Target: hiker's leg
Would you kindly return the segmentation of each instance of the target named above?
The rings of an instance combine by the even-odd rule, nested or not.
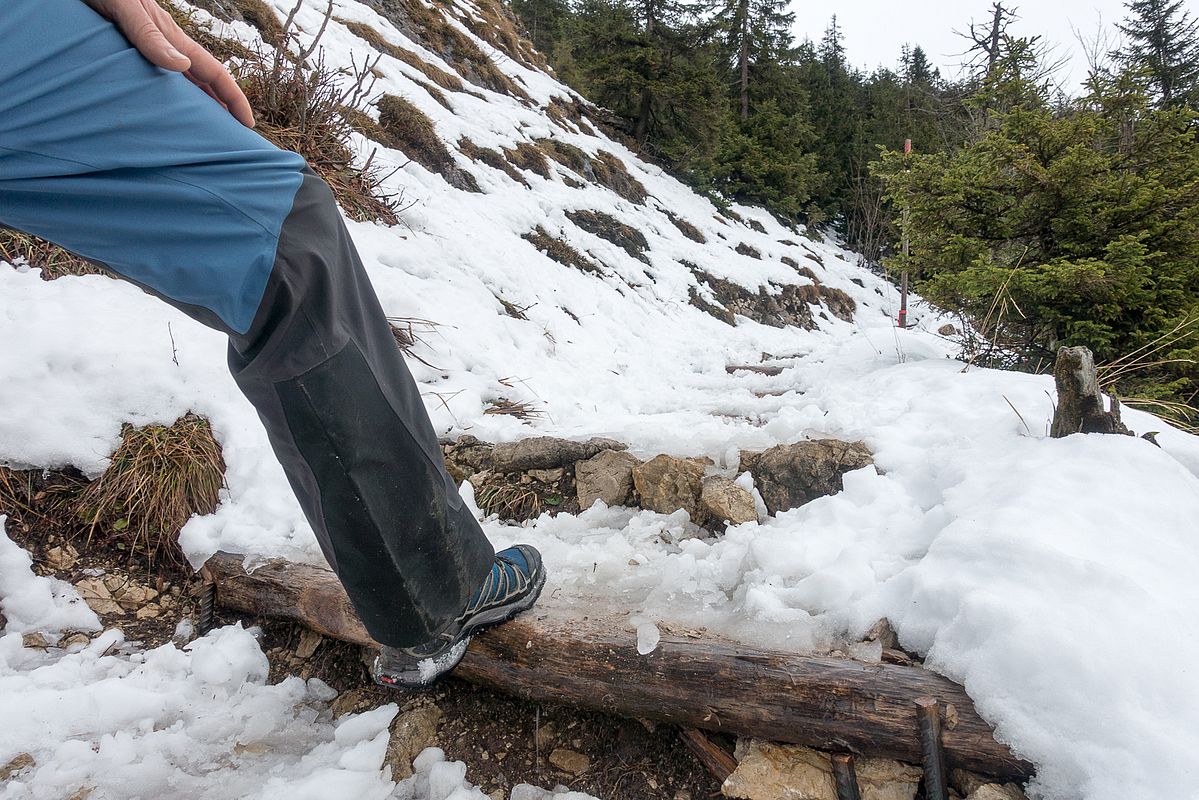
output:
[[[77,0],[4,0],[0,20],[0,224],[49,239],[141,286],[230,337],[230,366],[239,386],[259,411],[272,445],[323,548],[372,636],[385,645],[407,646],[425,642],[461,611],[492,566],[493,550],[450,479],[424,406],[328,190],[297,155],[280,151],[241,125],[182,76],[152,67],[105,21]]]

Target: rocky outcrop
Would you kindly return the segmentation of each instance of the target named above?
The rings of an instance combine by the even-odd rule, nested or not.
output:
[[[759,453],[742,451],[739,472],[749,469],[769,511],[773,514],[800,506],[818,497],[835,494],[843,490],[842,475],[846,472],[861,468],[874,463],[869,450],[860,442],[847,442],[831,439],[822,439],[779,445]]]
[[[495,470],[509,472],[533,469],[550,469],[564,466],[589,458],[605,450],[624,450],[627,446],[613,439],[594,437],[584,442],[552,437],[535,437],[496,445],[492,452],[492,465]]]

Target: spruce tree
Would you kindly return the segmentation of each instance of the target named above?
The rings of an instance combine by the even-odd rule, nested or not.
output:
[[[1193,19],[1183,10],[1184,0],[1128,0],[1125,5],[1131,15],[1117,27],[1128,37],[1128,44],[1118,55],[1126,67],[1143,70],[1149,79],[1161,107],[1181,106],[1196,102],[1199,91],[1199,21]]]

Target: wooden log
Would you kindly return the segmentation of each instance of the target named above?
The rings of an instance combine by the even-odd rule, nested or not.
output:
[[[1050,432],[1052,438],[1060,438],[1076,433],[1102,433],[1131,435],[1130,431],[1121,421],[1119,400],[1113,395],[1110,410],[1105,410],[1093,356],[1090,350],[1084,347],[1061,347],[1058,351],[1054,368],[1055,383],[1058,397]]]
[[[961,686],[924,668],[764,650],[712,637],[695,638],[664,633],[657,648],[647,656],[637,653],[636,636],[621,619],[577,616],[554,608],[546,598],[542,605],[506,624],[475,637],[455,675],[529,700],[575,705],[615,714],[865,756],[891,758],[919,765],[922,759],[915,699],[936,696],[952,721],[942,732],[948,766],[973,771],[1001,782],[1029,778],[1033,768],[996,741]],[[274,560],[246,573],[240,556],[218,552],[202,571],[217,584],[217,604],[249,614],[298,622],[328,636],[368,646],[375,646],[356,616],[339,582],[329,569]]]
[[[684,727],[680,729],[679,734],[681,739],[696,756],[716,782],[722,784],[737,767],[736,759],[730,754],[707,738],[705,734],[697,729]]]

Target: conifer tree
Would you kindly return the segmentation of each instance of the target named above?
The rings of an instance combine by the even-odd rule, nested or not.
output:
[[[1128,45],[1118,54],[1125,67],[1143,70],[1149,79],[1161,107],[1180,106],[1196,102],[1199,94],[1199,20],[1192,19],[1189,13],[1183,10],[1184,0],[1127,0],[1126,5],[1130,16],[1117,27],[1128,37]]]

